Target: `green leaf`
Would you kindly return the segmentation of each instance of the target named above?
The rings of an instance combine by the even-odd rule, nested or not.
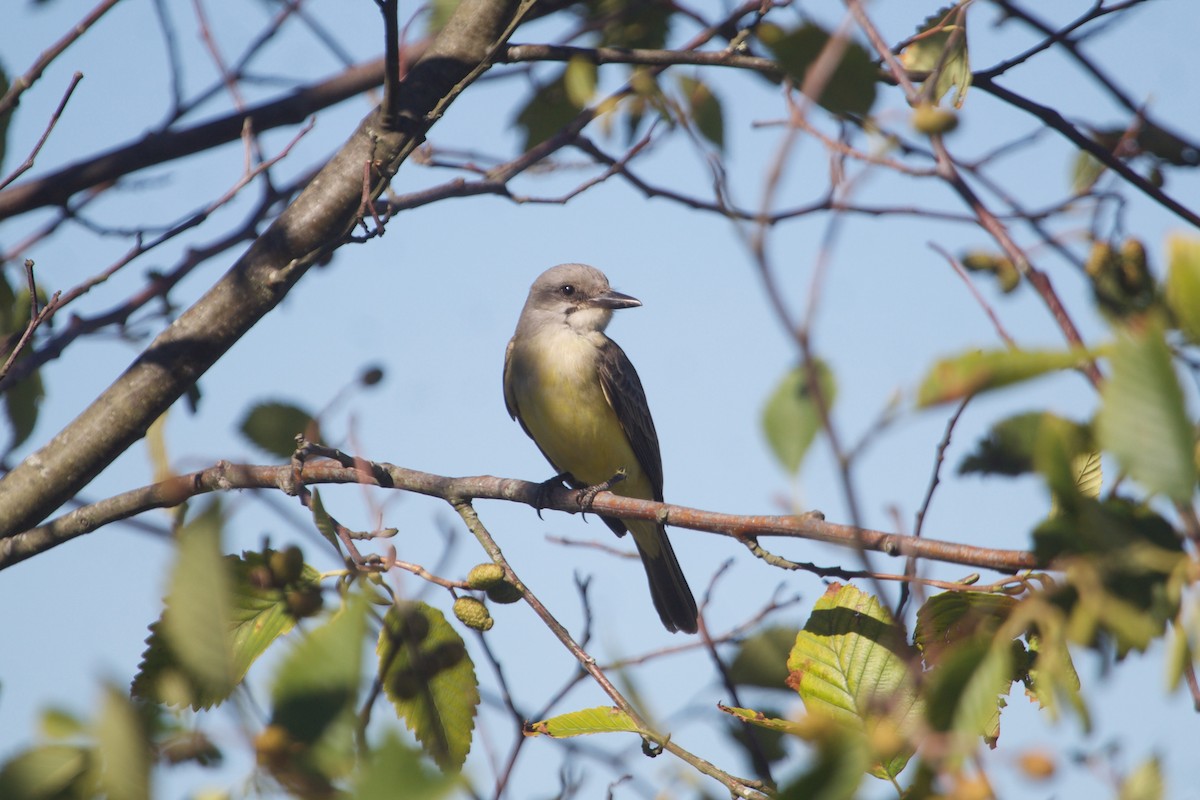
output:
[[[1192,344],[1200,344],[1200,239],[1176,235],[1168,239],[1168,273],[1166,281],[1166,301],[1180,329]]]
[[[913,639],[928,666],[935,664],[947,649],[962,641],[977,636],[992,637],[1018,602],[1006,595],[981,592],[947,591],[932,596],[918,609]]]
[[[1180,538],[1167,520],[1147,506],[1119,498],[1110,498],[1102,502],[1079,497],[1058,514],[1042,522],[1034,531],[1034,550],[1039,559],[1063,571],[1068,582],[1053,593],[1054,602],[1069,614],[1065,636],[1089,647],[1111,642],[1119,656],[1148,647],[1178,613],[1179,597],[1171,577],[1187,560]]]
[[[729,677],[736,685],[751,686],[775,689],[787,689],[786,682],[788,676],[787,659],[798,633],[797,629],[789,627],[771,627],[760,631],[742,642],[729,668]]]
[[[1061,630],[1055,630],[1054,636],[1027,633],[1028,649],[1032,662],[1022,679],[1026,687],[1026,694],[1049,712],[1052,719],[1058,719],[1060,701],[1065,700],[1079,717],[1086,732],[1091,728],[1090,714],[1081,691],[1082,686],[1065,639]]]
[[[927,18],[917,29],[918,36],[900,53],[900,61],[908,70],[931,73],[937,70],[937,80],[932,99],[936,104],[952,87],[957,89],[953,103],[955,108],[961,108],[972,79],[967,44],[965,12],[961,15],[962,29],[957,25],[959,4],[944,7]]]
[[[995,350],[991,351],[974,351],[938,361],[929,371],[918,390],[917,404],[920,408],[955,401],[983,392],[1007,386],[1052,372],[1076,367],[1087,360],[1088,354],[1082,351],[1068,351]]]
[[[379,671],[384,690],[400,717],[421,743],[425,750],[443,770],[456,772],[461,769],[470,748],[475,715],[480,700],[474,668],[461,637],[438,610],[426,604],[415,602],[389,608],[378,642]]]
[[[81,747],[65,745],[48,745],[27,749],[8,760],[0,770],[0,796],[8,800],[81,800],[97,796],[99,789],[95,784],[94,758],[91,751]]]
[[[770,717],[754,709],[724,706],[723,704],[718,704],[718,709],[744,722],[769,730],[808,738],[812,732],[810,727],[792,720],[775,717]]]
[[[457,777],[429,769],[421,757],[420,751],[406,746],[393,731],[388,731],[381,744],[371,749],[363,766],[358,772],[355,788],[351,796],[357,800],[397,800],[399,787],[403,787],[403,800],[437,800],[451,795],[463,782]]]
[[[1029,472],[1037,468],[1042,444],[1048,436],[1061,440],[1063,448],[1071,454],[1090,452],[1091,437],[1087,427],[1044,412],[1030,412],[1011,417],[993,425],[984,439],[977,444],[975,450],[965,457],[959,469],[960,474],[994,474],[1014,476]]]
[[[294,405],[281,402],[269,402],[255,405],[240,423],[240,430],[247,439],[264,451],[289,460],[296,449],[296,435],[302,435],[310,441],[319,441],[321,437],[318,425],[309,413]]]
[[[95,733],[97,749],[104,766],[100,779],[108,800],[149,800],[150,790],[151,745],[143,719],[124,693],[109,685],[105,690],[102,708],[96,723]]]
[[[40,722],[41,733],[46,737],[55,739],[76,738],[83,736],[86,732],[86,727],[83,721],[73,713],[61,708],[49,708],[42,711]]]
[[[684,97],[690,118],[697,131],[720,150],[724,150],[724,126],[721,103],[705,82],[682,75],[679,79],[679,85]]]
[[[838,63],[824,86],[814,87],[820,94],[812,99],[831,113],[841,115],[850,114],[866,116],[875,102],[877,72],[871,56],[862,46],[853,41],[847,41]],[[806,23],[787,33],[771,25],[759,25],[759,36],[764,45],[773,53],[780,67],[792,80],[798,88],[803,87],[809,69],[823,52],[831,37],[827,32],[815,24]]]
[[[584,108],[592,99],[595,95],[597,82],[597,68],[594,62],[581,56],[575,56],[569,60],[565,69],[563,78],[566,95],[573,106],[579,109]]]
[[[518,114],[516,122],[517,126],[525,131],[523,149],[527,151],[555,135],[578,115],[581,109],[571,101],[566,87],[564,70],[555,80],[539,88],[530,100]]]
[[[985,634],[960,642],[946,649],[939,661],[927,674],[928,720],[935,730],[958,733],[968,737],[982,736],[989,746],[994,747],[999,735],[999,717],[1014,678],[1013,642],[995,640]]]
[[[1070,184],[1072,192],[1077,195],[1083,195],[1090,191],[1107,169],[1106,165],[1090,153],[1085,151],[1079,151],[1073,156],[1070,172]]]
[[[427,33],[432,36],[440,32],[445,26],[462,0],[433,0],[429,5],[429,13],[427,23]]]
[[[809,371],[800,365],[785,375],[769,398],[763,412],[763,425],[768,443],[776,457],[789,472],[796,473],[808,449],[823,424],[809,378]],[[832,373],[823,361],[815,360],[814,365],[821,397],[827,410],[831,408],[836,395],[836,389]]]
[[[312,502],[310,508],[315,525],[323,537],[340,553],[341,551],[340,541],[337,535],[334,521],[325,509],[318,491],[315,487],[312,491]]]
[[[1121,782],[1118,794],[1118,800],[1162,800],[1165,794],[1160,762],[1157,755],[1146,760]]]
[[[632,718],[618,708],[603,706],[565,713],[539,722],[530,723],[526,729],[526,735],[545,735],[555,738],[564,738],[601,733],[620,732],[643,733]]]
[[[234,684],[240,684],[251,666],[274,641],[294,628],[295,618],[289,611],[283,587],[271,587],[267,554],[249,552],[239,556],[225,556],[225,564],[232,581],[227,628],[229,635]],[[187,673],[172,653],[161,633],[161,621],[151,626],[151,633],[132,687],[133,695],[169,705],[190,704],[197,695],[197,687],[188,685]],[[305,564],[299,577],[287,591],[300,591],[319,588],[319,572]],[[208,693],[197,707],[205,707],[222,701],[227,697]]]
[[[902,631],[876,599],[852,586],[833,583],[817,603],[805,627],[799,634],[788,660],[789,685],[796,689],[810,715],[825,717],[863,735],[868,734],[882,723],[905,735],[911,732],[924,712],[922,702],[913,685],[907,662],[909,655]],[[902,771],[912,753],[910,748],[903,750],[872,766],[871,773],[881,778],[894,778]]]
[[[228,621],[231,617],[232,586],[227,566],[220,552],[220,538],[223,521],[219,502],[213,501],[204,511],[184,525],[178,534],[177,556],[171,577],[161,629],[171,653],[198,692],[191,703],[194,708],[207,707],[229,695],[235,685],[232,651]]]
[[[1104,449],[1112,453],[1123,468],[1150,492],[1163,494],[1176,501],[1187,502],[1193,495],[1197,478],[1193,454],[1194,434],[1185,410],[1184,399],[1161,327],[1149,322],[1139,331],[1128,329],[1120,332],[1111,353],[1111,376],[1101,391],[1102,404],[1096,419],[1097,438]]]
[[[871,757],[863,737],[836,725],[830,725],[808,737],[811,751],[808,768],[798,777],[783,786],[778,794],[779,800],[853,800],[859,796],[858,791],[864,774],[871,765]]]
[[[589,28],[600,27],[601,45],[628,48],[662,49],[665,45],[671,17],[674,10],[672,4],[661,2],[647,2],[643,0],[590,0],[583,4]]]
[[[10,451],[24,443],[35,429],[41,402],[45,396],[44,386],[39,371],[35,371],[23,380],[6,390],[3,396],[5,409],[11,427],[11,438],[7,446]],[[22,359],[18,355],[17,364]]]
[[[270,723],[286,730],[291,741],[311,746],[327,731],[341,713],[353,709],[361,678],[362,646],[365,635],[366,604],[360,596],[351,595],[329,621],[313,630],[293,646],[276,673],[272,693],[273,712]]]

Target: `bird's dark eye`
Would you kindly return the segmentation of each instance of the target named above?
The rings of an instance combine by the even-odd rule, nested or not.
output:
[[[560,292],[565,296],[571,296],[575,293],[576,289],[573,285],[568,284],[564,285],[560,288]]]

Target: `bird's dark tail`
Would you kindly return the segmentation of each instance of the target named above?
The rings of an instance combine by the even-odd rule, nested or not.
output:
[[[663,526],[652,523],[627,520],[626,524],[631,530],[647,575],[653,603],[665,627],[672,632],[696,633],[698,629],[698,611],[696,602],[682,571]]]

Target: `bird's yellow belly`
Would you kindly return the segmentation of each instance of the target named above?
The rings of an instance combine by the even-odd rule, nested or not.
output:
[[[620,469],[625,471],[627,479],[614,487],[615,492],[629,496],[651,498],[652,492],[614,410],[605,396],[596,373],[592,345],[580,337],[578,342],[567,341],[559,347],[567,349],[541,358],[533,357],[527,352],[513,355],[524,360],[523,368],[513,371],[522,378],[516,380],[513,389],[523,422],[539,446],[557,469],[568,472],[578,481],[590,486],[611,479]],[[556,370],[550,364],[561,365]]]

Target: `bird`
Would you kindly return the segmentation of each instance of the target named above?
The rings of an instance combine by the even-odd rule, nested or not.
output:
[[[638,299],[611,289],[606,274],[591,266],[571,262],[547,269],[533,282],[505,356],[503,384],[506,407],[564,481],[578,490],[607,484],[619,474],[624,476],[609,487],[618,496],[663,501],[663,472],[659,442],[641,381],[625,352],[604,333],[616,310],[642,306]],[[631,532],[648,579],[653,604],[667,631],[693,633],[698,629],[698,607],[661,522],[601,517],[618,536]]]

